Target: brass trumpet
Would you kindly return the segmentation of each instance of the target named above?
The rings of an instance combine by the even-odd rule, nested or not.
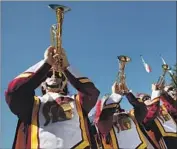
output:
[[[160,90],[165,84],[165,78],[166,74],[170,69],[170,68],[167,64],[163,64],[162,67],[163,72],[161,76],[159,78],[157,82],[157,85]]]
[[[117,57],[119,61],[119,71],[117,76],[116,81],[119,86],[121,93],[125,93],[127,90],[126,83],[125,79],[126,79],[125,71],[125,67],[127,63],[131,61],[131,58],[127,56],[121,55]]]
[[[56,14],[56,18],[57,22],[51,26],[50,31],[51,45],[55,47],[56,49],[56,51],[59,56],[58,58],[57,56],[57,71],[62,72],[62,64],[63,66],[62,62],[63,62],[61,50],[62,48],[62,28],[64,17],[64,13],[65,13],[71,10],[71,9],[65,6],[56,4],[52,4],[48,5],[48,7],[54,10]],[[54,69],[53,70],[54,72]]]

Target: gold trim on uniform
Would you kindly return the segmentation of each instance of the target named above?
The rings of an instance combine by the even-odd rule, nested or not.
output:
[[[39,110],[39,102],[40,102],[38,98],[35,96],[34,97],[34,103],[32,115],[32,119],[31,130],[31,148],[33,149],[37,149],[39,147],[38,136],[38,114],[37,114]]]
[[[164,136],[168,136],[177,137],[177,133],[173,132],[175,133],[171,132],[165,132],[164,128],[159,120],[158,120],[156,117],[155,122],[157,125],[163,137]],[[164,105],[161,106],[162,110],[163,110],[168,113],[168,117],[176,124],[174,120],[168,112]]]
[[[32,75],[33,74],[29,72],[27,73],[23,73],[17,76],[15,79],[20,78],[26,78]]]
[[[140,102],[143,102],[142,98],[140,98],[136,99]]]
[[[141,142],[142,141],[141,145],[138,146],[138,149],[142,149],[147,148],[146,140],[145,139],[142,132],[141,133],[141,129],[140,129],[136,120],[134,116],[134,110],[131,110],[129,114],[129,115],[132,119],[135,124],[137,129],[137,133],[139,134],[140,138]]]
[[[78,80],[82,83],[86,83],[91,82],[88,78],[83,78]]]
[[[78,143],[80,144],[76,146],[75,149],[83,149],[89,146],[90,145],[88,137],[86,133],[85,122],[83,114],[81,105],[79,99],[79,95],[77,95],[76,98],[76,106],[79,117],[81,130],[82,134],[82,137],[83,139],[81,143]]]
[[[160,98],[158,96],[156,99],[155,97],[152,101],[152,103],[154,103],[160,101]]]
[[[39,99],[35,96],[33,112],[32,111],[32,116],[33,120],[32,118],[31,131],[31,148],[36,149],[37,149],[39,145],[38,138],[38,114],[37,114],[39,110]],[[83,114],[81,104],[80,106],[79,97],[77,94],[76,99],[76,106],[79,117],[81,130],[82,132],[82,136],[83,140],[74,148],[77,149],[81,149],[81,148],[83,149],[88,146],[90,145],[89,140],[86,133],[85,123]]]
[[[103,147],[103,149],[113,149],[112,144],[107,144],[103,138],[101,136],[101,140]],[[112,137],[110,138],[112,139]],[[117,149],[117,147],[115,148]],[[111,140],[111,141],[112,141],[113,140]]]
[[[104,139],[101,137],[101,138],[103,145],[104,149],[119,149],[119,145],[117,144],[118,140],[115,134],[115,132],[113,128],[112,128],[110,132],[111,140],[111,144],[106,144]],[[136,125],[137,133],[139,134],[140,138],[141,142],[142,140],[141,144],[136,148],[138,149],[142,149],[147,148],[146,140],[145,139],[139,127],[137,122],[136,121],[134,117],[134,112],[132,109],[129,114],[129,115],[132,119],[135,125]]]
[[[117,143],[117,139],[114,131],[114,128],[112,128],[109,133],[110,135],[110,142],[108,145],[103,138],[104,137],[101,137],[101,141],[103,145],[103,148],[106,149],[119,149],[119,147]]]
[[[118,104],[108,104],[110,105],[106,105],[102,108],[104,109],[113,108],[117,108],[118,106]]]
[[[119,149],[119,147],[117,143],[118,141],[115,135],[115,133],[114,129],[111,129],[110,134],[113,148],[113,149],[117,148],[115,149]]]

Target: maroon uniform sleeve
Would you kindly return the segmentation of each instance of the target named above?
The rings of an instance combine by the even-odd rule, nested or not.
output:
[[[149,122],[150,122],[156,118],[159,112],[160,108],[160,100],[157,100],[157,101],[152,104],[153,105],[148,106],[148,110],[146,116],[143,121],[144,124],[148,123]]]
[[[51,67],[49,64],[45,63],[42,64],[44,65],[42,65],[34,72],[27,71],[21,74],[11,81],[8,86],[7,90],[5,93],[5,95],[6,101],[9,107],[12,112],[13,113],[18,116],[19,119],[23,121],[28,121],[30,120],[33,104],[35,92],[35,90],[45,79],[45,77],[48,71]]]
[[[147,113],[145,119],[143,121],[144,124],[149,124],[158,116],[160,109],[160,99],[161,91],[159,90],[153,90],[151,96],[151,100],[146,101],[148,102],[145,101],[147,105],[146,104],[148,112]]]
[[[97,101],[96,107],[96,111],[94,121],[95,124],[101,134],[101,135],[105,136],[109,133],[112,128],[113,124],[113,116],[116,111],[120,111],[119,112],[123,111],[123,109],[121,109],[120,104],[122,97],[122,96],[118,94],[112,93],[111,95],[105,96],[100,100]]]
[[[143,102],[138,101],[138,100],[132,93],[128,93],[126,96],[127,98],[134,108],[135,112],[135,118],[136,118],[138,122],[143,122],[144,124],[151,121],[152,120],[154,120],[158,114],[160,107],[160,102],[159,97],[153,99],[153,104],[147,107]]]
[[[147,111],[146,105],[142,102],[139,102],[137,98],[130,92],[127,94],[126,95],[127,100],[128,99],[130,104],[134,107],[134,112],[136,120],[141,123],[144,119],[146,117]]]
[[[95,106],[97,100],[100,93],[98,89],[95,86],[87,77],[83,77],[77,78],[68,70],[66,68],[65,73],[65,74],[70,83],[72,84],[75,89],[77,89],[78,93],[79,94],[81,98],[79,98],[83,100],[81,101],[80,101],[82,105],[82,106],[86,113],[89,113],[91,109]]]

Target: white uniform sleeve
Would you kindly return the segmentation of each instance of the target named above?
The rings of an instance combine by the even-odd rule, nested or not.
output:
[[[154,98],[160,97],[161,91],[160,90],[156,90],[152,92],[151,96],[151,100],[156,99]]]
[[[110,104],[119,103],[122,98],[123,97],[119,94],[113,93],[107,98],[109,99],[107,99],[105,104],[107,105]]]

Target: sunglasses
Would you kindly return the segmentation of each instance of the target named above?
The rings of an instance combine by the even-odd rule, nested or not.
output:
[[[150,98],[150,96],[145,96],[141,99],[144,101],[151,99]]]

